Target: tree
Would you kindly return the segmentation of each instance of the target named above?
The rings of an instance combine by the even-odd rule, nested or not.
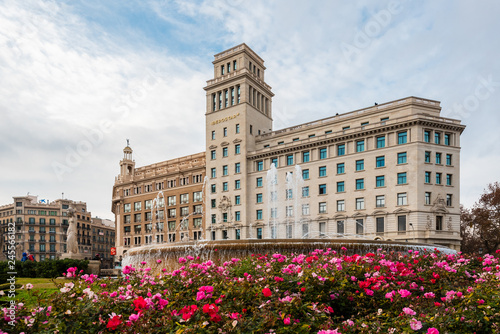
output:
[[[472,209],[468,209],[461,207],[461,225],[462,247],[462,251],[470,253],[477,252],[493,253],[500,248],[500,183],[496,182],[488,185],[478,202],[475,203]]]

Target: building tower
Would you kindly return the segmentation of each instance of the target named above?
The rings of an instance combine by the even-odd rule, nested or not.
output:
[[[270,86],[265,83],[264,78],[265,70],[264,61],[244,43],[215,55],[214,66],[214,78],[208,81],[205,88],[206,94],[206,171],[208,179],[207,200],[207,222],[206,239],[235,239],[246,238],[250,237],[250,231],[246,225],[248,219],[246,206],[253,202],[248,197],[248,179],[247,152],[255,151],[255,136],[272,131],[272,100],[273,94]]]

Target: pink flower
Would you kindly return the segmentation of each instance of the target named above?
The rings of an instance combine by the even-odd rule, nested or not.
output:
[[[197,295],[196,300],[198,301],[206,298],[206,296],[204,292],[203,291],[199,291],[198,293],[197,291]]]
[[[402,296],[401,297],[405,298],[410,296],[411,294],[412,293],[405,289],[400,289],[399,291],[398,289],[398,293]]]
[[[430,299],[435,298],[435,294],[432,292],[427,292],[429,293],[425,293],[424,296],[425,298]]]
[[[411,309],[412,308],[405,307],[404,309],[403,307],[403,312],[408,315],[412,315],[412,316],[416,315],[416,312]]]
[[[428,329],[427,334],[439,334],[439,331],[435,328],[432,327]]]
[[[158,259],[155,261],[159,264],[163,261],[159,259]]]
[[[423,327],[422,326],[421,322],[417,320],[414,318],[412,318],[410,322],[410,325],[411,329],[415,330],[419,330]]]
[[[129,316],[129,320],[133,322],[138,320],[140,316],[138,315],[140,314],[132,314]]]
[[[486,302],[482,299],[480,300],[479,300],[476,302],[480,305],[484,304]]]
[[[266,297],[270,297],[272,295],[272,291],[268,288],[264,288],[262,291],[263,295]]]
[[[290,325],[290,321],[291,323],[290,318],[291,317],[285,317],[283,321],[285,325]]]
[[[374,291],[369,289],[366,289],[365,291],[367,295],[372,296],[374,295]]]
[[[185,258],[181,257],[179,259],[179,263],[181,263],[181,264],[186,262],[187,260]]]

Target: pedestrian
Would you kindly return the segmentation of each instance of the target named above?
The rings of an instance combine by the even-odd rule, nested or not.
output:
[[[28,257],[29,260],[35,262],[36,262],[36,260],[33,254],[29,254]]]
[[[23,251],[22,256],[21,262],[24,262],[28,259],[27,254],[28,253],[24,252]]]

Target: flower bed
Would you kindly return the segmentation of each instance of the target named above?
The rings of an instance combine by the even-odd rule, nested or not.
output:
[[[9,310],[4,308],[4,319],[0,321],[0,328],[9,333],[55,333],[177,333],[410,333],[500,333],[500,267],[498,254],[481,257],[471,257],[460,254],[420,253],[416,251],[405,253],[369,253],[364,256],[340,254],[330,250],[317,250],[309,254],[267,254],[232,260],[219,265],[209,261],[202,263],[191,257],[178,259],[183,266],[175,271],[152,275],[162,264],[158,259],[158,268],[124,268],[124,276],[117,279],[99,279],[92,275],[81,275],[76,268],[70,268],[66,275],[73,280],[59,286],[60,292],[45,300],[41,299],[39,306],[29,311],[22,303],[17,304],[15,321],[10,323]]]

